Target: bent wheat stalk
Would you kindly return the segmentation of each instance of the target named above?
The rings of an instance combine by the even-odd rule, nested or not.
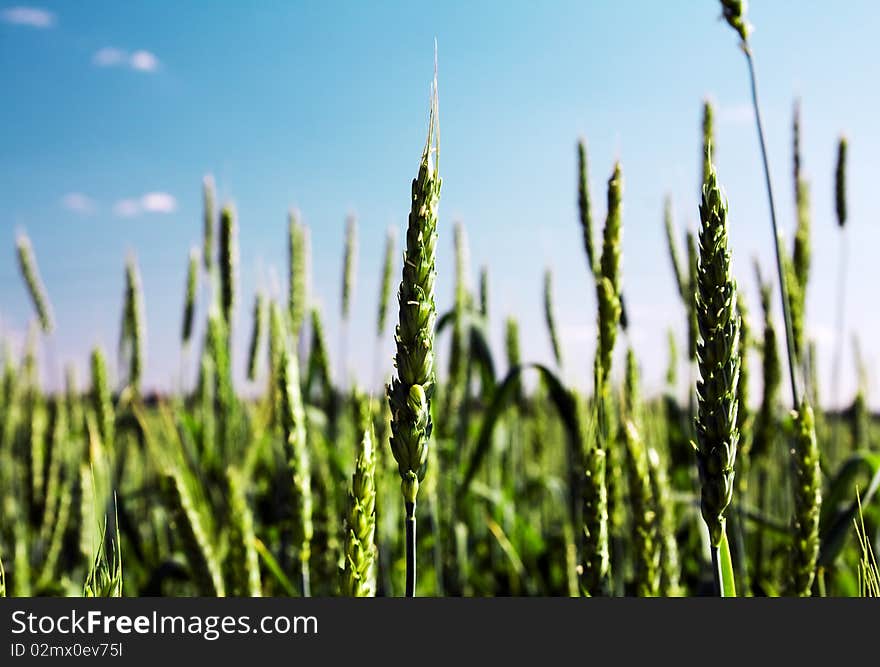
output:
[[[795,346],[785,266],[772,188],[768,158],[758,97],[754,59],[748,39],[751,28],[745,17],[746,5],[745,0],[721,0],[723,16],[728,23],[737,33],[741,39],[740,45],[746,58],[749,70],[752,100],[764,171],[765,181],[770,210],[772,230],[774,238],[776,261],[785,326],[789,374],[793,405],[800,405],[800,390],[797,377]]]

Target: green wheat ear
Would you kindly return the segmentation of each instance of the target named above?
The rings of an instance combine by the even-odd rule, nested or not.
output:
[[[275,301],[271,307],[272,328],[280,339],[276,341],[277,349],[276,383],[279,396],[279,418],[284,438],[284,450],[292,485],[292,496],[293,530],[301,567],[303,596],[307,598],[310,594],[310,560],[312,539],[314,533],[312,513],[312,492],[310,459],[306,440],[307,436],[305,411],[302,399],[298,361],[288,339],[289,331],[280,305]]]
[[[19,266],[21,272],[36,312],[42,331],[47,334],[51,333],[54,327],[51,306],[48,299],[45,288],[40,276],[33,249],[29,238],[26,234],[20,233],[17,240],[17,250]]]
[[[231,466],[226,470],[229,506],[229,525],[228,529],[229,549],[226,557],[227,589],[232,596],[262,597],[262,585],[260,576],[259,559],[255,545],[254,518],[246,497],[246,479],[241,471]]]
[[[238,259],[237,234],[237,217],[234,205],[228,204],[222,208],[220,216],[219,258],[220,280],[220,308],[227,331],[231,333],[233,322],[233,315],[236,302]]]
[[[342,594],[352,597],[371,597],[375,595],[375,564],[377,559],[376,536],[376,519],[375,448],[369,401],[363,396],[356,392],[353,398],[355,410],[355,424],[359,437],[358,452],[352,477],[345,528],[344,565],[342,573]]]
[[[143,319],[144,315],[143,294],[139,269],[134,255],[130,255],[126,261],[124,303],[122,324],[119,345],[120,361],[127,361],[128,369],[127,383],[129,388],[137,395],[140,391],[140,384],[144,365],[145,329]]]
[[[205,271],[210,273],[213,264],[214,244],[214,231],[216,211],[216,203],[215,186],[213,176],[209,174],[203,178],[203,250],[202,254]]]
[[[387,317],[388,305],[390,298],[397,242],[397,230],[392,226],[387,229],[383,266],[380,285],[380,291],[377,324],[377,337],[382,337],[385,332]]]
[[[578,167],[578,210],[582,231],[585,250],[590,271],[594,275],[598,274],[599,270],[595,255],[593,236],[593,227],[589,186],[588,163],[588,156],[585,140],[580,139],[577,147]]]
[[[357,218],[353,215],[349,215],[346,220],[345,246],[344,257],[342,289],[341,306],[341,312],[343,320],[349,320],[351,304],[355,285],[358,243],[357,240]]]
[[[846,192],[846,162],[848,146],[848,142],[846,136],[841,136],[838,143],[838,152],[835,179],[835,206],[838,223],[841,228],[845,226],[847,219]]]
[[[747,489],[747,474],[751,449],[753,416],[749,404],[749,372],[748,353],[753,343],[746,303],[742,292],[738,292],[736,306],[740,324],[739,352],[740,360],[740,374],[736,392],[738,409],[737,416],[737,427],[740,434],[740,473],[738,477],[737,489],[741,494]]]
[[[739,438],[737,426],[737,391],[740,368],[739,346],[740,324],[736,308],[736,285],[732,276],[728,237],[727,204],[718,185],[714,165],[710,165],[709,177],[703,188],[700,210],[701,224],[699,234],[700,258],[697,274],[696,312],[700,335],[697,352],[700,379],[697,385],[698,404],[696,453],[701,484],[701,511],[709,531],[711,547],[718,548],[724,538],[726,514],[733,493],[734,466]]]
[[[676,239],[672,202],[671,198],[668,194],[664,200],[664,226],[667,243],[667,247],[672,265],[677,288],[680,296],[686,302],[688,301],[689,285],[689,277],[684,274],[682,267]]]
[[[408,222],[404,263],[398,295],[399,312],[395,338],[396,342],[395,366],[398,374],[386,388],[392,414],[390,447],[398,465],[407,519],[407,570],[406,593],[408,597],[415,596],[415,506],[420,482],[424,479],[427,467],[429,442],[432,431],[431,402],[435,388],[434,350],[436,257],[438,209],[442,180],[439,176],[439,124],[436,74],[432,86],[429,127],[416,178],[412,180],[411,207]]]
[[[266,300],[263,292],[258,292],[255,297],[253,312],[252,330],[249,349],[247,372],[247,377],[249,381],[253,382],[256,378],[260,353],[265,335],[266,305]]]
[[[805,401],[798,411],[793,412],[795,435],[792,455],[794,462],[794,512],[792,538],[790,553],[791,566],[790,581],[790,590],[792,594],[800,596],[809,596],[814,578],[819,549],[819,522],[821,503],[821,476],[819,462],[819,452],[816,439],[814,414],[812,409]]]
[[[196,300],[198,289],[199,265],[200,258],[198,248],[194,247],[190,251],[186,283],[185,298],[182,331],[182,342],[185,347],[190,343],[193,331]]]
[[[648,453],[639,431],[640,425],[641,403],[639,388],[639,372],[634,352],[631,347],[627,351],[624,389],[621,410],[623,423],[619,432],[625,453],[624,460],[629,484],[633,534],[633,544],[635,571],[635,582],[637,594],[642,597],[657,596],[660,585],[660,551],[654,493],[649,466]]]
[[[506,319],[505,324],[505,348],[508,372],[517,367],[521,364],[521,356],[519,334],[519,327],[516,319],[511,316]],[[517,377],[514,381],[514,386],[512,390],[514,401],[516,405],[522,405],[524,396],[520,378]]]
[[[741,38],[743,43],[747,43],[751,29],[751,25],[747,22],[745,17],[747,9],[747,4],[746,0],[720,0],[722,7],[722,16],[734,30],[738,33]]]
[[[549,267],[545,269],[544,278],[544,305],[545,319],[550,339],[552,351],[557,365],[560,369],[563,367],[562,351],[558,335],[553,304],[553,278],[552,271]]]
[[[115,415],[105,357],[100,347],[95,347],[91,354],[91,379],[92,385],[90,397],[93,409],[97,419],[97,426],[101,441],[109,452],[114,452],[115,426]]]
[[[488,267],[484,265],[480,268],[479,281],[479,292],[480,300],[479,304],[480,310],[480,314],[484,321],[488,321],[489,313],[489,280]]]
[[[711,166],[709,157],[710,151],[710,146],[715,147],[714,128],[714,112],[710,101],[706,99],[703,104],[702,129],[703,136],[702,163],[702,178],[701,183],[705,183],[708,179]]]
[[[307,253],[305,228],[299,220],[299,213],[292,209],[289,213],[288,246],[288,276],[289,280],[288,293],[288,304],[291,332],[295,335],[299,335],[305,317],[307,296],[306,271]]]
[[[442,181],[438,174],[435,161],[439,154],[437,103],[435,94],[432,101],[428,137],[421,157],[418,174],[412,183],[412,197],[406,239],[405,260],[398,294],[399,314],[396,336],[395,365],[398,373],[387,389],[392,411],[392,429],[391,446],[401,477],[404,498],[407,504],[415,504],[419,485],[426,472],[428,444],[432,428],[430,404],[434,392],[435,378],[433,343],[436,314],[434,299],[436,270],[437,212]]]
[[[761,302],[764,318],[761,349],[762,355],[762,376],[763,380],[761,405],[756,416],[754,435],[750,448],[751,458],[756,461],[771,451],[778,434],[778,420],[777,415],[780,402],[780,389],[782,378],[781,362],[779,356],[777,335],[772,316],[772,285],[763,281],[757,263],[755,267],[760,290]]]

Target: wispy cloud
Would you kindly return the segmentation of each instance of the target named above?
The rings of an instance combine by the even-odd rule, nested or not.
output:
[[[158,68],[159,62],[156,56],[151,52],[143,50],[138,50],[131,54],[129,61],[130,66],[136,70],[147,72],[153,72]]]
[[[137,215],[142,211],[138,200],[134,199],[124,199],[116,202],[113,208],[114,214],[120,217],[132,217]]]
[[[93,56],[92,60],[93,64],[102,67],[106,67],[120,65],[124,63],[126,59],[126,53],[119,49],[112,47],[105,47],[96,52]]]
[[[76,192],[66,193],[62,199],[62,204],[64,208],[82,215],[89,215],[95,212],[97,208],[96,202],[92,198],[82,193]]]
[[[19,6],[3,9],[0,13],[0,20],[6,23],[16,25],[26,26],[39,29],[45,29],[53,27],[56,21],[55,15],[50,11],[39,8]]]
[[[152,192],[144,195],[140,201],[141,206],[146,212],[166,213],[164,214],[173,213],[177,207],[176,199],[170,194],[163,192]]]
[[[159,67],[159,61],[156,55],[149,51],[143,50],[138,50],[131,52],[115,47],[104,47],[93,54],[92,63],[99,67],[124,67],[143,72],[155,72]]]
[[[113,211],[117,217],[134,217],[144,213],[170,214],[177,210],[177,203],[176,198],[168,193],[162,192],[150,192],[138,198],[128,198],[119,200],[114,204]]]

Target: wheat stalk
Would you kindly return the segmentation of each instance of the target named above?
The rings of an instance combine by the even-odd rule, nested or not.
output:
[[[312,497],[309,453],[307,449],[305,415],[301,392],[297,356],[293,354],[288,341],[287,328],[282,310],[274,301],[271,307],[272,329],[282,334],[277,344],[278,363],[276,380],[280,397],[280,422],[284,438],[285,455],[292,482],[293,500],[292,504],[294,533],[300,561],[302,578],[302,592],[305,597],[310,596],[310,574],[309,563],[311,552],[311,544],[314,531],[312,520]]]
[[[583,518],[584,528],[583,589],[585,594],[593,596],[608,593],[611,570],[609,543],[609,496],[621,488],[613,483],[614,466],[609,464],[610,432],[607,415],[607,404],[609,400],[609,384],[612,356],[621,314],[619,283],[622,228],[622,172],[620,164],[616,163],[608,184],[608,208],[603,234],[603,246],[596,282],[598,310],[597,324],[598,340],[594,363],[595,402],[597,417],[596,440],[586,457],[586,475],[583,487]]]
[[[736,284],[731,274],[727,216],[727,204],[718,185],[714,165],[710,164],[709,177],[703,187],[700,215],[701,223],[699,234],[700,257],[697,275],[696,310],[700,334],[697,353],[700,379],[697,385],[698,405],[695,448],[701,485],[701,512],[708,529],[718,592],[722,591],[719,560],[722,541],[726,545],[725,529],[726,511],[732,499],[735,462],[739,437],[737,426],[737,390],[740,369],[739,346],[740,325],[736,307]]]
[[[432,89],[428,133],[417,176],[412,183],[411,208],[408,220],[405,257],[398,297],[399,315],[395,338],[397,375],[387,388],[392,414],[391,448],[398,465],[406,514],[407,549],[406,596],[415,596],[416,571],[415,550],[415,511],[419,485],[426,473],[429,442],[432,430],[431,401],[435,387],[434,353],[433,349],[436,312],[434,303],[437,212],[442,181],[439,175],[439,123],[436,75]]]
[[[770,175],[770,171],[757,91],[757,80],[753,55],[748,39],[752,27],[745,18],[747,3],[743,0],[721,0],[723,17],[739,36],[741,48],[746,58],[749,71],[752,99],[770,211],[777,270],[785,327],[790,386],[794,406],[800,405],[800,387],[798,381],[798,368],[796,363],[795,342],[792,323],[786,265],[777,218]]]

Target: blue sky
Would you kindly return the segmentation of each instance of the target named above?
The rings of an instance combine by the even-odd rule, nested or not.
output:
[[[633,2],[257,3],[155,2],[41,2],[38,6],[0,2],[0,128],[0,242],[0,332],[20,344],[33,313],[17,273],[13,239],[20,229],[30,234],[55,312],[57,332],[43,344],[46,381],[56,381],[64,364],[74,361],[84,375],[88,350],[97,343],[116,349],[126,252],[136,251],[143,277],[148,335],[146,385],[167,388],[176,383],[185,267],[190,245],[200,244],[201,178],[214,173],[222,198],[236,202],[241,256],[236,372],[242,378],[253,293],[284,283],[286,210],[295,205],[312,231],[315,296],[324,311],[331,353],[339,351],[340,280],[345,216],[358,216],[360,249],[351,339],[353,372],[367,384],[373,363],[376,301],[385,229],[394,224],[402,240],[409,195],[425,133],[434,39],[438,39],[443,184],[438,262],[440,311],[452,303],[452,222],[462,220],[468,231],[474,283],[483,263],[490,269],[493,344],[502,359],[503,318],[511,313],[521,321],[523,358],[549,362],[551,354],[542,315],[542,272],[551,265],[568,382],[589,387],[595,336],[595,291],[586,271],[576,214],[574,141],[582,134],[588,141],[596,220],[604,220],[605,183],[617,157],[624,167],[624,282],[636,348],[649,392],[662,387],[668,326],[684,341],[684,314],[673,284],[662,227],[662,197],[672,193],[679,230],[697,221],[701,99],[708,96],[716,103],[718,175],[729,196],[734,268],[755,314],[759,310],[751,258],[772,269],[772,239],[744,60],[714,1]],[[859,334],[872,376],[879,360],[876,294],[880,232],[871,198],[880,146],[876,123],[877,8],[874,3],[780,2],[754,1],[749,10],[780,222],[790,240],[794,217],[791,165],[791,111],[795,95],[803,99],[803,165],[813,193],[813,273],[808,296],[808,327],[818,342],[826,400],[832,359],[839,233],[834,218],[833,177],[837,138],[842,131],[850,138],[848,330]],[[849,400],[855,379],[848,342],[842,396]],[[880,406],[880,389],[871,384],[870,403]],[[390,369],[390,335],[381,349]]]

